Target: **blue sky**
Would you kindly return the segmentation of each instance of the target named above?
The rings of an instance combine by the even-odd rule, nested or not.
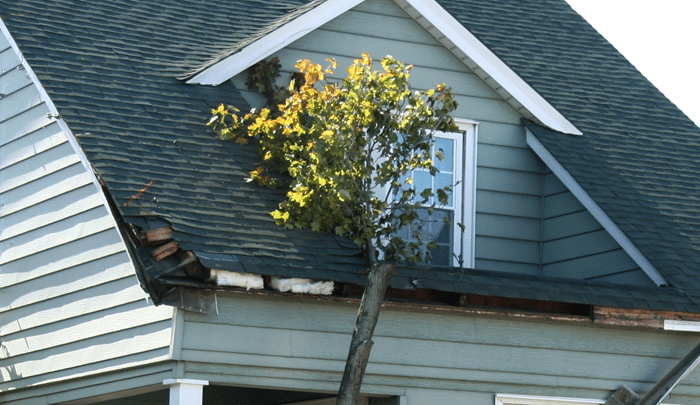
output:
[[[700,0],[567,0],[569,4],[602,34],[658,88],[700,126]]]

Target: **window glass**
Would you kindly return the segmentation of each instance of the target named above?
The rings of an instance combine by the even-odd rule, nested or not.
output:
[[[439,132],[435,134],[435,143],[431,150],[431,160],[439,171],[433,178],[428,170],[414,169],[405,176],[412,179],[413,183],[408,185],[403,177],[400,182],[405,189],[416,189],[417,199],[425,188],[430,188],[435,196],[428,199],[418,214],[426,221],[423,230],[424,242],[436,241],[436,247],[431,253],[432,257],[431,264],[449,266],[474,267],[474,219],[476,155],[476,124],[456,121],[462,132],[447,133]],[[452,190],[445,205],[439,204],[436,191],[448,185]],[[415,240],[415,235],[410,235],[410,230],[406,227],[398,230],[397,235],[406,241]],[[431,214],[428,207],[434,207]],[[389,191],[385,188],[384,193]]]
[[[439,171],[436,176],[432,176],[428,170],[418,169],[413,170],[409,175],[413,180],[412,186],[418,195],[426,188],[433,190],[434,197],[430,197],[424,204],[426,208],[419,210],[419,218],[423,223],[424,242],[436,241],[436,247],[431,253],[432,259],[426,261],[431,264],[448,266],[453,264],[454,245],[455,237],[454,233],[455,217],[454,201],[455,187],[459,180],[454,169],[455,163],[455,151],[457,147],[457,137],[445,137],[437,134],[435,143],[431,151],[431,159]],[[453,190],[448,193],[448,201],[446,205],[440,204],[437,198],[437,190],[448,186]],[[409,241],[415,240],[415,235],[411,235],[407,226],[400,230],[399,234],[404,240]],[[432,214],[428,208],[434,204],[436,208],[432,209]]]

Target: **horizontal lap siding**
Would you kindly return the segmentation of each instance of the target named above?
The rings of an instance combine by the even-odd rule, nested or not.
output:
[[[156,308],[148,304],[110,214],[105,207],[96,187],[58,123],[49,116],[49,109],[35,86],[7,41],[0,40],[0,63],[3,68],[0,78],[0,92],[4,94],[0,102],[0,278],[0,403],[26,396],[23,388],[76,375],[87,375],[123,366],[168,358],[172,309],[165,307]],[[14,390],[12,395],[4,395],[9,390]]]
[[[374,343],[365,381],[366,392],[398,395],[408,387],[485,393],[504,392],[568,397],[574,392],[589,398],[604,398],[623,383],[638,391],[646,391],[693,346],[683,334],[627,330],[549,323],[471,317],[458,314],[416,313],[384,308],[373,339]],[[270,387],[300,387],[318,390],[333,390],[340,380],[356,315],[356,306],[283,297],[277,298],[219,294],[218,299],[219,316],[185,313],[181,356],[185,363],[186,377],[208,379],[212,382],[259,385],[262,381]],[[700,375],[691,375],[674,391],[680,395],[700,395]],[[493,403],[493,397],[484,394],[482,402],[470,402],[476,405]]]
[[[326,57],[336,58],[339,68],[329,79],[338,80],[345,76],[345,68],[366,51],[376,60],[389,54],[406,63],[414,65],[410,81],[414,89],[428,89],[444,81],[452,88],[459,106],[454,116],[478,121],[478,144],[476,214],[476,268],[531,273],[538,273],[541,195],[543,165],[526,144],[524,131],[520,123],[520,114],[396,4],[390,1],[369,0],[296,41],[274,55],[280,58],[283,70],[280,82],[286,81],[298,60],[306,58],[326,66]],[[245,73],[232,80],[241,89],[245,89]],[[256,97],[253,93],[245,93],[250,100]]]
[[[654,286],[649,278],[599,223],[564,186],[553,173],[548,173],[545,177],[543,224],[542,268],[545,275],[572,278],[597,280],[625,284],[633,284]]]

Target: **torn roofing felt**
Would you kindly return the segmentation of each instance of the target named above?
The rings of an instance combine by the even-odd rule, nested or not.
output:
[[[357,273],[367,267],[358,247],[345,239],[304,230],[286,230],[275,225],[269,214],[284,197],[284,190],[262,189],[243,180],[259,158],[252,148],[218,140],[205,127],[210,109],[222,102],[245,109],[246,103],[230,81],[216,87],[189,86],[178,80],[272,29],[290,14],[313,4],[305,1],[268,2],[237,0],[222,9],[219,3],[203,0],[186,0],[165,4],[156,0],[83,2],[76,0],[25,0],[21,2],[0,0],[0,13],[18,45],[105,184],[128,232],[172,226],[172,239],[182,251],[192,251],[202,266],[269,274],[362,283],[364,278]],[[621,307],[700,312],[700,243],[692,232],[698,218],[697,153],[700,131],[562,0],[456,0],[439,2],[537,91],[585,133],[577,137],[539,130],[538,138],[671,283],[674,288],[650,289],[464,269],[419,267],[401,268],[391,284],[399,288],[428,288],[448,291]],[[133,245],[152,284],[188,279],[181,262],[153,264],[150,247],[143,248],[135,238]]]

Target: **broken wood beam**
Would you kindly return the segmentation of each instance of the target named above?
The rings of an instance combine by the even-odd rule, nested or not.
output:
[[[160,246],[152,251],[151,254],[155,259],[155,260],[160,261],[172,255],[179,249],[179,245],[174,241],[173,241]]]
[[[143,231],[141,231],[141,241],[144,246],[155,244],[173,239],[173,230],[171,226]]]
[[[603,405],[636,405],[640,397],[632,390],[623,384]]]
[[[636,405],[659,405],[664,399],[700,362],[700,342],[670,370]]]

